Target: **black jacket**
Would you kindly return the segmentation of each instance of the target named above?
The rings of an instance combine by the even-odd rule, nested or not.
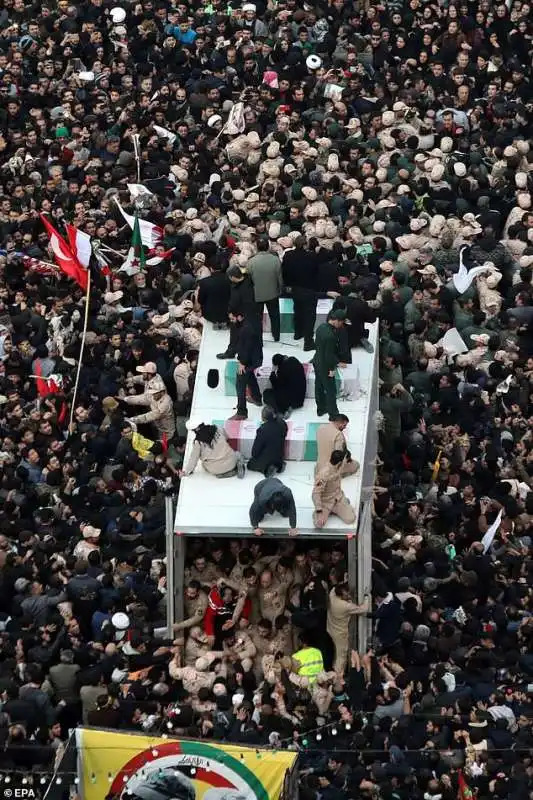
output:
[[[201,307],[204,318],[213,323],[221,323],[227,321],[231,290],[231,284],[224,272],[217,272],[199,282],[198,300]]]
[[[255,298],[253,284],[248,276],[238,283],[230,283],[230,289],[229,310],[235,312],[241,311],[246,320],[256,320],[257,316]]]
[[[390,602],[384,603],[378,607],[373,615],[376,620],[376,634],[385,647],[390,646],[398,637],[403,619],[402,607],[400,602],[397,598],[393,598]]]
[[[261,331],[252,322],[245,319],[239,326],[237,345],[237,356],[240,363],[246,367],[256,369],[262,365],[263,358],[262,339]]]
[[[350,342],[359,341],[364,336],[365,330],[365,323],[372,323],[376,321],[377,317],[376,311],[363,300],[356,297],[342,297],[335,300],[333,308],[341,308],[345,307],[350,323],[348,330]]]
[[[282,270],[283,282],[285,286],[305,288],[316,291],[318,290],[318,259],[316,254],[303,249],[290,250],[284,255],[282,263]]]
[[[96,602],[100,596],[101,584],[96,578],[91,577],[87,574],[82,575],[76,575],[70,579],[67,585],[67,591],[68,599],[74,602],[85,601]]]
[[[277,417],[262,424],[257,431],[252,450],[252,458],[255,463],[255,469],[265,470],[268,466],[273,465],[281,469],[284,459],[284,455],[285,441],[288,428],[284,420],[279,417]]]
[[[250,520],[252,527],[256,528],[264,518],[266,514],[271,513],[271,505],[273,496],[278,493],[283,495],[286,504],[287,514],[291,528],[296,528],[297,524],[297,513],[293,495],[290,489],[281,482],[278,478],[270,477],[259,482],[254,488],[254,500],[249,510]]]

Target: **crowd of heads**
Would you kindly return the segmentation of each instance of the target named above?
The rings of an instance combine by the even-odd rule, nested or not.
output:
[[[532,41],[530,2],[358,2],[172,2],[145,0],[116,7],[101,0],[34,4],[5,0],[0,11],[0,728],[2,769],[47,768],[78,723],[299,750],[301,800],[354,800],[361,797],[451,799],[457,796],[459,769],[478,798],[528,798],[533,780],[532,474],[533,367]],[[378,314],[380,327],[380,443],[374,492],[372,605],[354,606],[347,583],[344,548],[258,541],[195,542],[189,547],[184,619],[166,639],[165,494],[177,495],[204,316],[196,291],[203,278],[228,272],[229,281],[241,280],[251,255],[268,249],[282,257],[296,248],[320,264],[315,290],[354,296]],[[83,365],[73,404],[85,310],[84,293],[57,269],[40,213],[62,232],[67,222],[91,236],[95,253]],[[146,267],[128,255],[132,233],[116,203],[158,227]],[[367,652],[338,650],[350,617],[370,615],[373,631]],[[320,649],[324,669],[309,679],[291,656],[308,647]],[[461,293],[453,280],[461,264],[484,267]],[[208,621],[214,607],[222,630]]]

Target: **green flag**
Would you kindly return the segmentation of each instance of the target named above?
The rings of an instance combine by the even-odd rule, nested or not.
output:
[[[137,266],[141,271],[145,271],[146,265],[146,258],[142,242],[138,217],[135,214],[135,220],[132,233],[131,246],[133,257],[133,265]]]

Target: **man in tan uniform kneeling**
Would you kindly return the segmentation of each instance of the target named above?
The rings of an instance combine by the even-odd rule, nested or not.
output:
[[[348,417],[344,414],[339,414],[327,423],[319,426],[316,436],[317,446],[317,463],[315,469],[315,475],[324,467],[330,463],[331,454],[336,450],[344,451],[346,457],[343,463],[341,473],[343,477],[357,473],[360,465],[356,460],[352,460],[343,431],[345,430],[349,423]]]
[[[312,498],[315,509],[313,516],[313,521],[316,528],[323,528],[331,514],[338,516],[345,524],[352,524],[356,518],[355,511],[344,494],[341,487],[342,469],[346,454],[340,450],[334,450],[331,455],[329,464],[325,465],[316,473],[314,486],[312,494]]]

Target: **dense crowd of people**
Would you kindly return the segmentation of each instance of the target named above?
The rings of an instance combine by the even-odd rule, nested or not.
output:
[[[533,791],[532,443],[533,393],[532,22],[528,0],[455,2],[266,1],[247,3],[141,1],[116,7],[100,0],[35,4],[5,0],[0,9],[0,692],[0,770],[50,770],[72,727],[82,724],[299,750],[301,800],[399,799],[450,800],[470,789],[478,798],[528,799]],[[266,404],[263,420],[283,442],[283,418],[304,402],[305,384],[296,361],[278,356],[266,398],[255,380],[264,308],[275,340],[280,339],[279,297],[294,299],[294,331],[317,368],[317,410],[330,416],[325,470],[350,470],[335,393],[334,368],[371,350],[364,324],[380,320],[380,406],[373,523],[373,596],[358,606],[350,595],[344,546],[300,540],[193,540],[189,547],[184,616],[169,640],[165,628],[164,501],[197,466],[224,477],[242,475],[245,465],[214,426],[194,424],[196,443],[190,462],[182,463],[203,324],[229,330],[225,358],[239,357],[237,420],[247,418],[247,403]],[[74,391],[85,312],[85,292],[53,265],[59,250],[40,220],[41,213],[64,236],[66,222],[92,238],[88,331],[75,402]],[[258,445],[250,466],[271,489],[284,462]],[[349,650],[349,625],[362,616],[372,619],[373,633],[368,652]],[[332,297],[335,324],[314,339],[317,300]],[[145,251],[133,248],[128,216],[140,219]],[[315,501],[317,528],[325,522],[321,499]],[[260,508],[272,512],[277,486]]]

